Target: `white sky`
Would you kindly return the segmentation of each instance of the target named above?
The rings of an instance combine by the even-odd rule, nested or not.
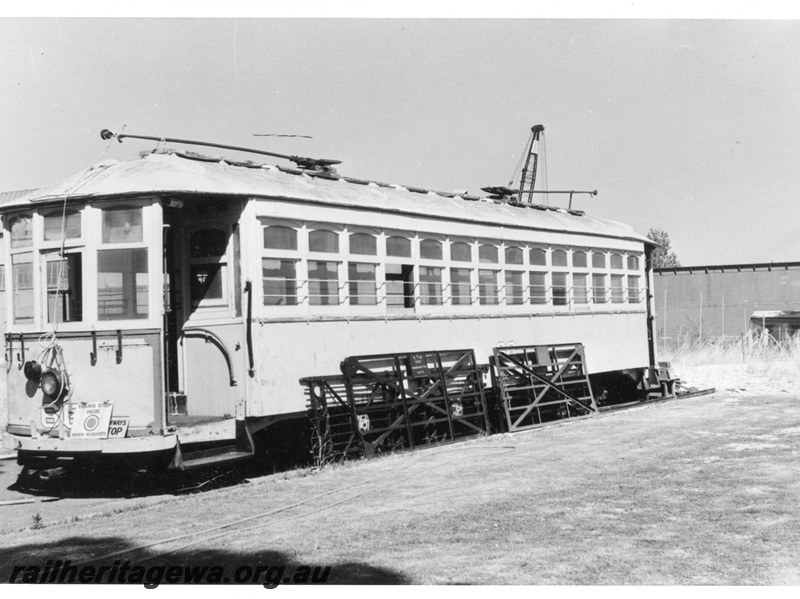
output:
[[[466,189],[477,194],[483,186],[508,184],[533,124],[545,124],[547,179],[549,189],[599,189],[598,197],[578,196],[575,206],[593,215],[625,222],[644,234],[651,227],[665,228],[683,265],[800,260],[800,236],[794,230],[800,216],[800,21],[753,19],[774,13],[725,13],[737,19],[497,19],[496,15],[514,15],[513,4],[501,2],[487,15],[467,4],[457,12],[438,2],[380,16],[413,15],[426,18],[358,18],[370,4],[352,3],[337,12],[337,3],[275,3],[271,15],[342,14],[351,18],[256,18],[252,2],[228,2],[237,18],[218,18],[220,4],[171,13],[204,18],[65,18],[55,9],[38,18],[0,17],[0,191],[51,185],[91,164],[107,147],[98,134],[104,128],[135,134],[196,139],[341,160],[341,174],[440,190]],[[153,144],[130,140],[112,144],[102,158],[130,159]],[[647,13],[631,2],[618,16],[717,16],[721,13],[659,11]],[[106,2],[68,14],[113,15]],[[302,134],[314,139],[253,137],[254,133]],[[428,18],[481,14],[483,19]],[[138,5],[138,15],[164,14]]]

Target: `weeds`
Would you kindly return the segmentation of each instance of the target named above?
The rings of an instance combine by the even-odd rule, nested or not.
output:
[[[32,519],[33,522],[31,528],[34,530],[36,530],[44,528],[43,519],[39,512],[33,514]]]
[[[670,361],[678,361],[695,365],[716,364],[791,362],[800,367],[800,335],[791,336],[777,340],[766,331],[748,333],[737,338],[699,339],[686,337],[680,339],[675,343],[668,345],[662,353],[662,359]]]

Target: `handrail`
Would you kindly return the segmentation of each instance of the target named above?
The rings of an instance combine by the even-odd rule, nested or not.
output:
[[[189,337],[197,337],[204,338],[207,344],[210,342],[217,346],[223,354],[229,370],[230,386],[237,386],[237,381],[234,374],[232,359],[227,347],[220,337],[210,330],[202,328],[183,329],[182,335],[184,338]]]

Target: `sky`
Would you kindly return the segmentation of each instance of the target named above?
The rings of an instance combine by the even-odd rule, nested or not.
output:
[[[464,190],[481,195],[480,187],[508,184],[523,153],[532,125],[545,125],[544,168],[539,171],[536,188],[598,190],[598,196],[576,196],[573,206],[593,216],[625,222],[644,235],[652,226],[666,231],[683,266],[800,260],[800,83],[800,20],[659,18],[360,18],[357,10],[345,18],[208,17],[111,18],[89,11],[87,16],[0,17],[0,192],[51,185],[102,159],[132,160],[155,144],[141,141],[107,142],[99,138],[102,128],[133,134],[194,139],[343,161],[337,170],[343,175],[445,191]],[[312,137],[268,137],[255,134],[299,135]]]

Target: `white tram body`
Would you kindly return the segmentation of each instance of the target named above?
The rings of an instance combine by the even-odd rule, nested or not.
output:
[[[656,365],[651,328],[649,241],[624,224],[584,216],[581,212],[512,205],[487,199],[365,181],[311,170],[232,161],[166,149],[129,161],[100,163],[62,183],[14,198],[0,206],[2,214],[8,327],[5,335],[9,410],[7,434],[23,465],[52,464],[53,460],[113,456],[159,457],[174,464],[196,444],[230,441],[287,419],[306,419],[309,401],[300,378],[336,373],[346,356],[456,348],[472,348],[479,363],[486,363],[495,347],[532,344],[583,343],[588,373],[634,372],[640,380]],[[30,380],[28,362],[58,371],[65,389],[59,397],[45,395],[42,380]]]

